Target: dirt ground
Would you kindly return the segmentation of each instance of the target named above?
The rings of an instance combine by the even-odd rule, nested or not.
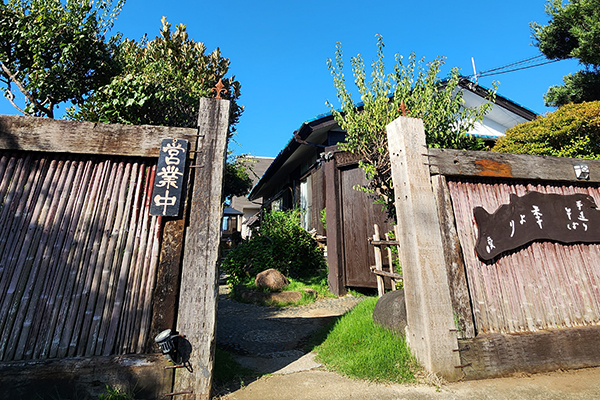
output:
[[[513,377],[451,383],[407,385],[388,385],[348,379],[337,374],[320,369],[284,374],[276,374],[264,377],[220,398],[224,400],[315,400],[326,399],[330,400],[347,399],[388,400],[395,399],[418,400],[438,399],[443,400],[457,399],[464,400],[528,400],[532,399],[547,400],[583,400],[600,399],[600,367],[577,370],[528,375],[521,375]]]

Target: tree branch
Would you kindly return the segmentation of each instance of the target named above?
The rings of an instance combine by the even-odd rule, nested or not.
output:
[[[13,106],[14,107],[19,111],[24,114],[27,115],[27,113],[23,110],[14,102],[14,98],[15,96],[10,89],[11,88],[7,88],[7,91],[5,96]]]
[[[16,77],[16,73],[12,74],[10,70],[6,66],[3,62],[0,62],[0,66],[5,75],[9,78],[10,81],[14,82],[19,89],[22,94],[25,95],[30,102],[35,105],[36,108],[42,112],[47,116],[51,118],[53,114],[51,110],[45,107],[36,100],[26,89],[23,85]],[[19,108],[15,106],[18,110],[22,112],[26,115],[31,115],[26,113]],[[10,102],[15,105],[13,101]]]

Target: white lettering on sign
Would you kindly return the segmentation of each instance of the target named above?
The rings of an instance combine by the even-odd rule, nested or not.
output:
[[[540,212],[540,211],[539,207],[536,205],[532,205],[532,209],[531,212],[534,216],[539,227],[540,229],[544,228],[542,226],[543,221],[541,217],[544,215]]]
[[[162,187],[167,186],[167,188],[171,187],[178,188],[177,183],[179,176],[183,176],[183,174],[178,167],[170,165],[171,166],[163,167],[157,174],[157,176],[161,177],[157,184],[158,187]]]

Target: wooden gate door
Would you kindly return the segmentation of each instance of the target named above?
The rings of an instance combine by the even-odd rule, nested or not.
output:
[[[382,233],[390,231],[392,226],[387,222],[387,216],[381,205],[373,203],[376,198],[354,188],[366,184],[364,172],[355,164],[340,169],[340,182],[341,211],[344,265],[345,271],[345,286],[350,287],[377,288],[376,276],[370,271],[370,267],[375,265],[374,251],[368,240],[373,234],[374,224],[379,224]],[[386,286],[391,285],[386,277]]]

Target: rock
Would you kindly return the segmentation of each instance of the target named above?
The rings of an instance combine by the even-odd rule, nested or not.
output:
[[[286,292],[269,293],[265,293],[266,301],[273,301],[283,303],[288,303],[288,302],[292,303],[300,301],[302,298],[302,294],[297,291],[284,291]]]
[[[267,288],[272,291],[279,291],[289,284],[289,280],[280,272],[274,269],[269,269],[262,272],[257,275],[255,280],[255,284],[258,289],[263,289]]]
[[[302,298],[302,294],[297,291],[290,291],[270,293],[249,291],[247,290],[239,290],[238,293],[242,300],[246,302],[262,305],[267,304],[271,302],[288,303],[299,302]]]
[[[318,295],[317,291],[311,288],[304,288],[301,290],[309,296],[316,299]]]
[[[373,316],[374,322],[389,329],[397,334],[404,335],[407,324],[406,319],[406,309],[404,291],[401,289],[394,291],[388,292],[379,299],[374,309]]]

